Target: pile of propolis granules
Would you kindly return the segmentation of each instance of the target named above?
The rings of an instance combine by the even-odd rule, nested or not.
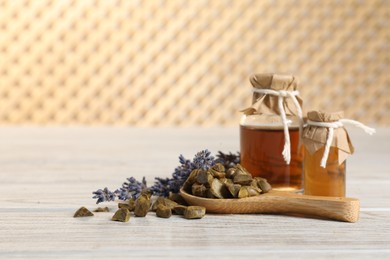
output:
[[[118,203],[118,209],[112,217],[112,221],[128,222],[132,211],[136,217],[145,217],[150,210],[156,212],[156,217],[166,218],[170,218],[172,214],[181,215],[187,219],[199,219],[205,217],[206,210],[204,207],[196,206],[188,206],[179,194],[172,194],[171,199],[161,197],[155,198],[153,205],[151,195],[149,192],[145,191],[135,200],[131,199],[125,202]],[[94,214],[85,207],[81,207],[74,215],[74,217],[85,217],[94,216]],[[110,211],[108,207],[94,209],[94,212],[108,212]],[[178,201],[171,200],[173,199]]]
[[[112,201],[117,197],[122,201],[118,203],[118,208],[112,217],[112,221],[128,222],[132,214],[137,217],[145,217],[149,211],[155,212],[157,217],[164,218],[169,218],[173,215],[180,215],[187,219],[199,219],[204,217],[206,212],[206,208],[199,206],[189,206],[179,193],[180,187],[189,194],[200,197],[215,199],[240,199],[253,196],[257,196],[266,193],[271,190],[271,186],[266,179],[259,177],[254,177],[243,167],[239,163],[239,155],[219,153],[216,160],[215,160],[206,149],[196,154],[193,161],[187,160],[180,156],[181,165],[175,169],[172,179],[157,178],[156,184],[149,188],[147,187],[145,177],[141,183],[132,178],[128,178],[128,182],[125,182],[122,187],[114,192],[110,192],[107,188],[96,190],[94,198],[98,199],[97,203],[108,201]],[[75,212],[74,217],[84,217],[95,216],[92,212],[84,207],[82,207]],[[93,212],[110,212],[109,207],[99,207]]]

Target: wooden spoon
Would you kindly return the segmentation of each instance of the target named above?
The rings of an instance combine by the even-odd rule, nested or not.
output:
[[[337,220],[349,222],[356,222],[359,217],[360,203],[358,199],[353,198],[335,197],[315,196],[303,195],[292,193],[272,190],[268,193],[257,196],[239,199],[212,199],[194,196],[187,193],[181,188],[180,192],[182,196],[189,205],[202,206],[206,208],[206,212],[212,213],[231,214],[269,213],[278,214],[296,214]]]

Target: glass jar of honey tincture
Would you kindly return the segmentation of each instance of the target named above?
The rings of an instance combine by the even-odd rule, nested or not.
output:
[[[329,196],[344,197],[346,194],[346,158],[354,152],[354,148],[351,142],[347,131],[344,127],[344,124],[351,124],[361,128],[371,135],[376,131],[356,121],[348,119],[343,119],[343,112],[330,113],[326,113],[318,111],[310,111],[307,115],[307,123],[303,133],[302,141],[303,141],[305,153],[304,160],[304,194],[308,195]]]
[[[241,163],[253,176],[266,178],[273,188],[273,189],[280,190],[297,192],[302,190],[303,166],[303,147],[299,147],[302,128],[302,101],[299,97],[297,80],[294,76],[288,75],[264,74],[257,74],[250,78],[253,94],[252,105],[248,108],[242,111],[244,114],[241,119],[240,126],[240,145]]]

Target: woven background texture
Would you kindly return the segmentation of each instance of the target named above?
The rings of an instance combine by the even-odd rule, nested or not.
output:
[[[322,0],[281,0],[277,1],[227,0],[171,0],[161,1],[115,0],[106,1],[90,0],[0,0],[0,125],[36,124],[43,125],[117,125],[146,126],[233,125],[238,124],[241,109],[250,105],[252,95],[248,77],[253,73],[268,72],[293,74],[299,78],[305,109],[344,110],[347,117],[374,125],[390,125],[390,1],[382,0]]]

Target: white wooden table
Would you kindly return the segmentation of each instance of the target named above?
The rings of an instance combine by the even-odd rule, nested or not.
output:
[[[169,176],[178,164],[177,156],[181,153],[190,159],[199,150],[207,148],[215,153],[219,150],[236,152],[239,148],[238,128],[135,129],[131,128],[0,128],[0,258],[17,257],[49,257],[128,258],[132,257],[165,259],[180,258],[207,259],[249,257],[253,259],[265,259],[282,257],[297,258],[336,258],[376,257],[381,259],[390,258],[390,129],[379,129],[375,136],[370,137],[359,131],[350,131],[357,153],[347,161],[347,194],[361,199],[361,217],[358,223],[350,223],[275,215],[208,215],[200,220],[187,220],[177,216],[166,219],[157,218],[153,212],[145,218],[136,218],[132,216],[128,224],[109,221],[113,213],[96,213],[92,218],[72,218],[73,214],[81,205],[93,209],[97,206],[91,196],[92,191],[107,186],[112,189],[119,187],[126,177],[133,176],[139,178],[145,175],[150,183],[155,176]],[[107,204],[113,211],[116,207],[116,203]]]

